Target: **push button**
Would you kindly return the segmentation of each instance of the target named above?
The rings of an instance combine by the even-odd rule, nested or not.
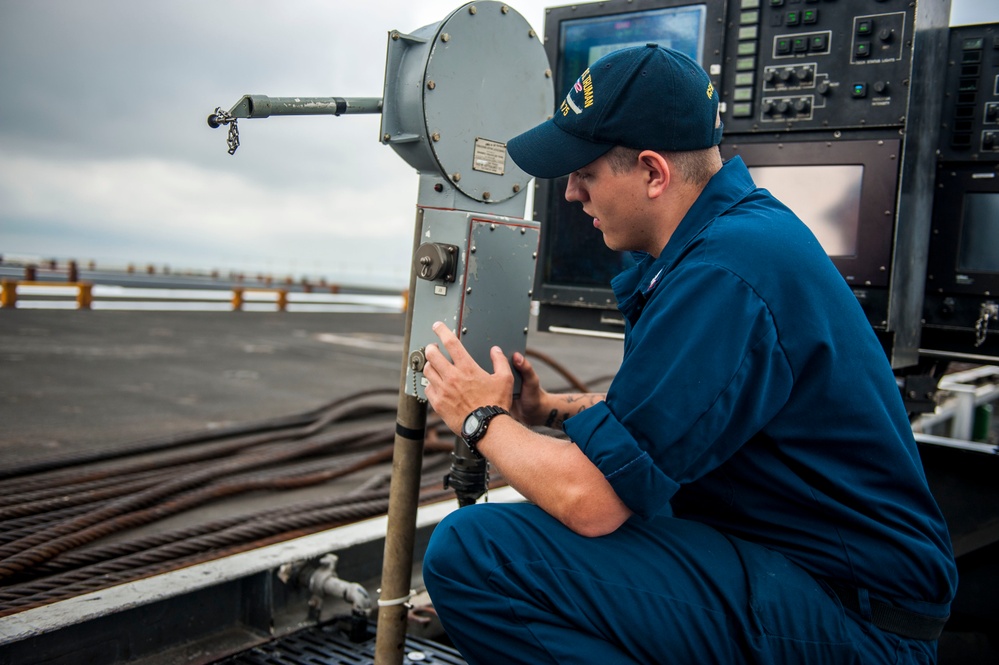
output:
[[[867,83],[854,83],[851,89],[851,96],[854,98],[865,98],[867,95]]]
[[[871,50],[871,46],[869,42],[858,42],[855,47],[854,55],[858,58],[866,58],[870,56]]]

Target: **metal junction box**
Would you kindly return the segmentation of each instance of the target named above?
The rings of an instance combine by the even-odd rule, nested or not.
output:
[[[431,327],[437,321],[442,321],[460,338],[468,351],[480,366],[490,371],[489,349],[500,345],[509,359],[515,351],[525,352],[529,324],[530,306],[539,239],[539,224],[533,221],[464,211],[422,208],[422,240],[415,263],[418,278],[414,295],[410,361],[405,382],[407,394],[425,399],[422,370],[422,350],[427,344],[439,342]]]

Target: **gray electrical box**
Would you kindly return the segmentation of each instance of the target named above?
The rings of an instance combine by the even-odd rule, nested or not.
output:
[[[529,323],[531,297],[539,239],[539,225],[534,221],[461,211],[425,209],[422,216],[422,243],[414,262],[418,278],[414,295],[410,361],[405,383],[407,393],[425,400],[422,350],[427,344],[439,342],[431,327],[437,320],[443,322],[460,338],[472,357],[490,372],[489,353],[492,346],[500,346],[508,357],[515,351],[524,352]]]

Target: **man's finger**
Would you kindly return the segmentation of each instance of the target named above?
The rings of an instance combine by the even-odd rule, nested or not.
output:
[[[471,359],[461,342],[453,332],[442,322],[438,321],[433,324],[432,330],[438,337],[450,356],[452,363],[456,364]]]
[[[496,376],[505,376],[513,374],[509,364],[509,363],[502,349],[497,346],[493,346],[490,350],[490,355],[493,365],[493,371]]]
[[[513,363],[520,374],[521,379],[524,384],[536,384],[540,385],[540,379],[537,374],[528,358],[519,352],[515,352],[513,356]]]

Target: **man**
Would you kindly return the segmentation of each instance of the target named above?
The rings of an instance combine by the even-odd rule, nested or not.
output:
[[[470,506],[457,511],[436,528],[424,561],[424,579],[449,636],[470,663],[932,663],[957,580],[947,529],[928,488],[892,371],[855,298],[808,228],[767,192],[756,188],[740,158],[721,164],[717,92],[694,60],[653,44],[611,53],[586,71],[552,119],[509,142],[510,154],[525,171],[542,178],[570,174],[565,198],[580,202],[610,249],[638,251],[640,261],[612,282],[626,323],[623,362],[606,395],[554,395],[543,390],[529,362],[518,353],[511,359],[524,380],[515,404],[512,371],[501,349],[492,349],[492,373],[477,367],[446,325],[433,326],[449,356],[432,344],[427,350],[427,396],[436,411],[529,500],[528,504]],[[569,439],[550,437],[524,426],[561,425]]]

